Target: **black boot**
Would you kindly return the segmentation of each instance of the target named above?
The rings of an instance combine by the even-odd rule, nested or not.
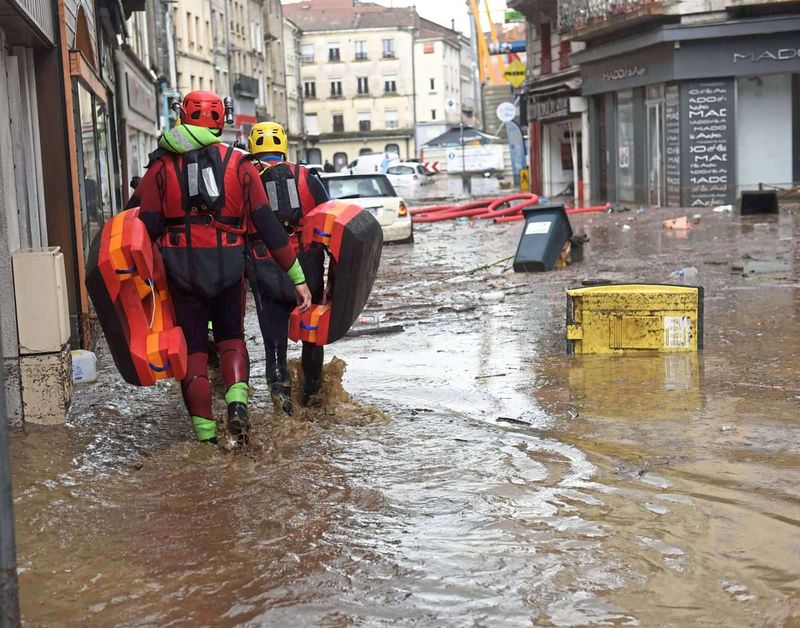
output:
[[[270,387],[273,403],[279,407],[283,413],[289,416],[293,415],[293,405],[291,395],[291,385],[288,379],[284,381],[275,381]]]
[[[250,427],[247,406],[246,404],[239,402],[233,402],[228,404],[227,417],[227,429],[230,436],[240,444],[244,444],[248,441]]]
[[[303,406],[318,407],[322,405],[321,395],[319,394],[321,389],[321,381],[317,379],[307,380],[304,387],[301,402]]]
[[[291,381],[285,364],[277,367],[275,373],[275,378],[270,384],[270,390],[273,402],[285,414],[289,416],[293,415],[293,406],[291,392]]]

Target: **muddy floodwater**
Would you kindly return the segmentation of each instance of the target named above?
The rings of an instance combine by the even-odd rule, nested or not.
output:
[[[138,390],[123,384],[104,353],[99,382],[76,387],[70,422],[64,428],[28,429],[11,434],[22,612],[27,625],[214,626],[573,626],[596,625],[687,626],[798,626],[800,617],[800,215],[786,210],[778,217],[743,218],[705,211],[691,233],[663,232],[660,221],[677,213],[648,212],[574,217],[573,228],[590,236],[584,263],[539,275],[514,275],[502,259],[513,255],[521,226],[460,222],[419,226],[415,244],[385,247],[379,281],[364,317],[364,327],[397,332],[348,338],[329,347],[325,407],[288,419],[273,416],[264,382],[261,345],[252,316],[247,326],[254,373],[254,422],[265,449],[229,455],[194,443],[176,385]],[[705,287],[705,352],[696,354],[614,357],[565,355],[565,288],[590,279],[667,282],[670,272],[689,265],[699,269],[693,282]]]

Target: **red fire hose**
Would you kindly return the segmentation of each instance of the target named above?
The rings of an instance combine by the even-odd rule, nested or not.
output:
[[[460,205],[440,205],[412,209],[410,212],[415,223],[423,223],[436,222],[463,217],[469,217],[488,218],[506,215],[521,211],[522,208],[538,202],[538,197],[534,194],[526,193],[509,195],[492,199],[479,200]],[[499,208],[514,201],[524,201],[500,211]]]

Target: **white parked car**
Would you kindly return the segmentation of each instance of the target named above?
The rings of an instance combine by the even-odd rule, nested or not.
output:
[[[346,166],[340,169],[340,172],[344,174],[384,174],[389,167],[400,163],[399,155],[392,153],[368,153],[370,154],[361,155]]]
[[[408,197],[417,197],[422,187],[433,182],[433,178],[428,171],[422,164],[414,162],[401,162],[388,168],[386,174],[395,189],[401,194]]]
[[[396,192],[385,174],[367,174],[353,175],[338,173],[321,173],[322,179],[332,199],[347,200],[368,210],[376,217],[382,228],[385,242],[413,242],[413,226],[408,209],[404,201]]]

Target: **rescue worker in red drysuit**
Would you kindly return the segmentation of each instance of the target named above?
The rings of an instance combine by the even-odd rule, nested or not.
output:
[[[329,198],[327,191],[317,173],[301,165],[287,162],[287,136],[282,126],[274,122],[265,122],[254,125],[248,139],[248,150],[255,157],[270,204],[278,220],[285,229],[302,267],[315,304],[323,304],[325,250],[319,242],[303,241],[302,217]],[[257,234],[250,230],[248,246],[248,274],[255,299],[266,352],[266,376],[274,400],[286,414],[292,414],[291,388],[287,367],[288,322],[294,305],[290,285],[274,259],[267,253]],[[305,381],[301,397],[302,404],[307,405],[321,389],[324,348],[304,341],[301,359]]]
[[[310,307],[311,295],[301,268],[284,229],[275,218],[256,170],[243,152],[220,142],[226,114],[222,99],[211,92],[197,91],[188,94],[181,103],[180,124],[160,137],[159,147],[135,193],[140,199],[140,218],[145,224],[152,240],[159,242],[165,265],[177,322],[184,332],[188,348],[188,370],[181,383],[183,395],[199,441],[216,441],[217,429],[212,412],[212,394],[208,378],[207,333],[209,321],[213,322],[213,330],[226,392],[228,431],[237,441],[246,441],[249,428],[247,408],[249,371],[249,359],[243,336],[243,320],[245,305],[244,260],[246,233],[250,229],[258,235],[284,274],[288,274],[297,302],[303,311]]]

